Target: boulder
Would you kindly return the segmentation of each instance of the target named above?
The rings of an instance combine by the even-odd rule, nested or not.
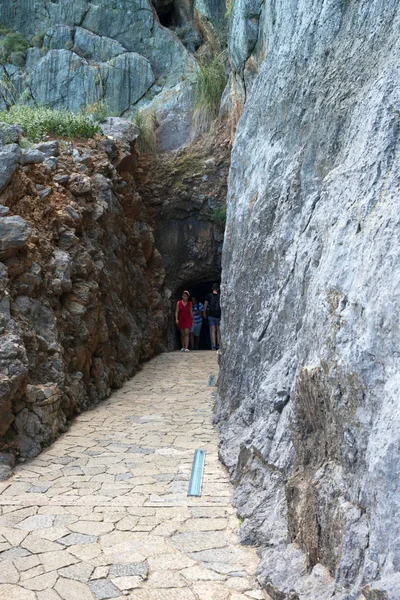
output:
[[[68,187],[72,194],[76,196],[80,196],[88,194],[91,192],[92,185],[91,181],[89,177],[83,174],[79,173],[71,173],[69,180]]]
[[[17,144],[13,143],[5,146],[0,146],[0,192],[4,189],[11,179],[15,172],[18,166],[18,163],[22,153],[21,148]]]
[[[109,136],[113,138],[118,141],[126,142],[130,144],[135,141],[138,137],[140,133],[140,129],[130,121],[126,119],[118,117],[109,117],[104,120],[101,124],[101,128],[104,135]]]
[[[51,140],[53,141],[43,142],[36,145],[36,150],[42,152],[46,158],[56,157],[59,156],[59,144],[58,140]]]
[[[14,143],[18,143],[22,136],[23,132],[20,126],[15,125],[11,125],[0,121],[0,146]]]
[[[19,250],[25,246],[31,234],[31,226],[23,219],[19,216],[8,216],[0,218],[0,259],[3,259],[13,255]]]
[[[34,149],[30,150],[24,151],[20,159],[20,165],[35,164],[41,163],[43,162],[45,158],[45,154],[37,149]]]

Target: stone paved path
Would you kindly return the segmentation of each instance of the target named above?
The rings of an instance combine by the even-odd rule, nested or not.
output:
[[[78,417],[67,432],[37,458],[18,467],[13,478],[0,484],[0,600],[105,600],[109,598],[140,600],[238,600],[267,598],[255,582],[253,576],[257,562],[255,550],[238,545],[236,533],[238,523],[232,503],[232,489],[225,470],[217,459],[218,435],[212,425],[213,388],[208,386],[209,375],[217,372],[216,355],[210,351],[184,355],[180,353],[164,354],[144,366],[143,370],[107,401]],[[187,492],[194,450],[199,447],[207,452],[203,494],[201,498],[187,498]]]

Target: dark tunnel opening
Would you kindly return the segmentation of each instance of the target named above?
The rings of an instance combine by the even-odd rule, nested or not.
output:
[[[212,279],[214,280],[190,283],[190,282],[178,288],[175,295],[174,308],[175,310],[176,302],[181,299],[183,290],[186,290],[190,292],[191,298],[196,297],[198,301],[204,305],[205,298],[212,290],[212,286],[215,282],[219,283],[219,279]],[[211,343],[208,323],[207,319],[203,319],[200,335],[199,350],[211,350]],[[175,349],[180,349],[181,345],[179,328],[175,327]]]

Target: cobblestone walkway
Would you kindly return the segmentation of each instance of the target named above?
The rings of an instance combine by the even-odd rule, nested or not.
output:
[[[144,366],[143,370],[107,401],[78,417],[67,432],[38,457],[19,466],[13,478],[0,484],[0,600],[105,600],[109,598],[140,600],[230,600],[262,599],[266,597],[258,588],[253,576],[257,562],[255,550],[238,545],[236,533],[238,523],[232,503],[232,489],[225,470],[217,459],[218,435],[212,425],[213,388],[208,387],[209,375],[217,372],[216,355],[210,351],[189,354],[173,353],[162,355]],[[202,498],[188,498],[187,493],[194,449],[205,449],[207,454]]]

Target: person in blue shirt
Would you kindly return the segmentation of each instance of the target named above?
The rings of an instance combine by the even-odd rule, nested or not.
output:
[[[197,350],[199,349],[200,334],[201,332],[204,307],[202,303],[197,301],[196,297],[192,296],[191,300],[192,302],[193,315],[194,315],[193,325],[190,334],[191,341],[191,345],[192,349]]]

